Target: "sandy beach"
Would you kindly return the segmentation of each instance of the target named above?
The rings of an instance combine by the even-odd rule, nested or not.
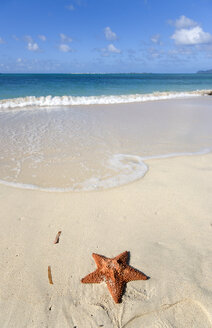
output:
[[[0,0],[0,303],[0,328],[212,328],[212,18],[212,0],[163,1],[153,0]]]
[[[135,327],[212,328],[212,262],[211,258],[212,212],[212,153],[199,155],[154,159],[145,162],[150,168],[144,177],[128,184],[106,190],[86,192],[49,192],[16,188],[0,184],[0,213],[1,227],[0,250],[1,265],[0,270],[0,321],[2,327],[57,327],[85,328],[101,327],[128,328]],[[129,282],[120,304],[115,304],[105,284],[81,284],[81,278],[96,269],[92,256],[93,252],[110,257],[114,257],[125,250],[130,251],[130,265],[140,270],[150,277],[150,280]],[[47,266],[51,266],[53,284],[49,284]],[[59,242],[54,244],[55,237],[58,231],[62,231]]]

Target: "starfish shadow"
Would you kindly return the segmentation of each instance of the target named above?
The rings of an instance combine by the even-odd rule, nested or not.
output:
[[[146,276],[146,280],[152,279],[151,278],[151,277],[146,275],[146,274],[132,266],[132,265],[129,264],[130,262],[131,255],[129,250],[128,252],[128,255],[127,264],[130,265],[131,268],[137,271],[145,276]]]

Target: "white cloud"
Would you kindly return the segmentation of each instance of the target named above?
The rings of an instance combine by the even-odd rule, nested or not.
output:
[[[59,46],[59,50],[63,52],[72,52],[73,50],[68,46],[70,45],[64,44],[60,44]]]
[[[59,35],[61,40],[61,44],[59,46],[59,50],[63,52],[71,52],[74,50],[66,43],[69,43],[73,41],[72,38],[69,37],[63,33],[60,33]]]
[[[72,38],[71,38],[66,35],[62,33],[60,33],[60,36],[61,42],[72,42],[73,41]]]
[[[159,43],[160,43],[160,34],[156,34],[151,37],[151,41],[156,44]]]
[[[176,30],[174,34],[170,37],[175,41],[176,44],[181,45],[191,45],[204,44],[211,43],[212,41],[212,36],[210,33],[204,32],[202,28],[199,26],[194,27],[189,29],[182,29]]]
[[[198,23],[187,17],[183,15],[181,15],[178,19],[174,21],[170,21],[170,23],[174,25],[177,29],[188,28],[193,27],[198,25]]]
[[[109,44],[107,48],[108,51],[112,53],[117,53],[117,54],[121,53],[121,50],[117,48],[112,44]]]
[[[109,56],[111,54],[120,54],[121,52],[121,50],[117,48],[112,44],[110,44],[105,48],[100,49],[101,52],[103,56]]]
[[[37,43],[32,42],[28,42],[27,47],[28,50],[31,51],[38,51],[39,49],[39,47]]]
[[[74,11],[75,9],[75,7],[71,4],[65,7],[67,8],[67,9],[71,11]]]
[[[106,27],[104,30],[104,32],[106,39],[111,41],[116,40],[117,40],[117,36],[115,32],[112,31],[110,27]]]
[[[21,63],[22,62],[22,58],[17,58],[16,62],[19,63]]]
[[[31,51],[35,52],[40,50],[40,49],[37,43],[33,41],[33,38],[29,35],[25,35],[24,38],[27,43],[27,48],[30,52]]]
[[[1,44],[5,43],[3,39],[3,38],[0,37],[0,44]]]
[[[46,41],[46,36],[44,35],[38,35],[38,38],[43,41]]]

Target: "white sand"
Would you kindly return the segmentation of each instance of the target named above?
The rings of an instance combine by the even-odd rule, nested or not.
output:
[[[192,328],[212,328],[212,187],[212,154],[200,156],[183,157],[148,161],[150,169],[144,178],[131,184],[114,189],[97,192],[65,193],[51,193],[13,188],[0,185],[0,217],[1,227],[0,250],[0,319],[1,327],[19,328],[26,327],[71,327],[84,328],[97,327]],[[105,284],[85,285],[80,283],[80,279],[95,269],[95,264],[91,255],[93,251],[112,258],[126,249],[131,252],[130,264],[151,277],[148,281],[128,282],[122,303],[117,305],[113,301]],[[51,265],[54,285],[48,284],[47,265]],[[56,233],[62,230],[59,244],[53,245]]]

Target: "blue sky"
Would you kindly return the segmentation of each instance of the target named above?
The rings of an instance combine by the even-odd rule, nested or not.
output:
[[[102,72],[151,72],[155,73],[166,72],[195,72],[200,69],[212,69],[212,0],[62,0],[0,0],[0,72],[21,72],[50,73],[59,72],[63,73]]]

